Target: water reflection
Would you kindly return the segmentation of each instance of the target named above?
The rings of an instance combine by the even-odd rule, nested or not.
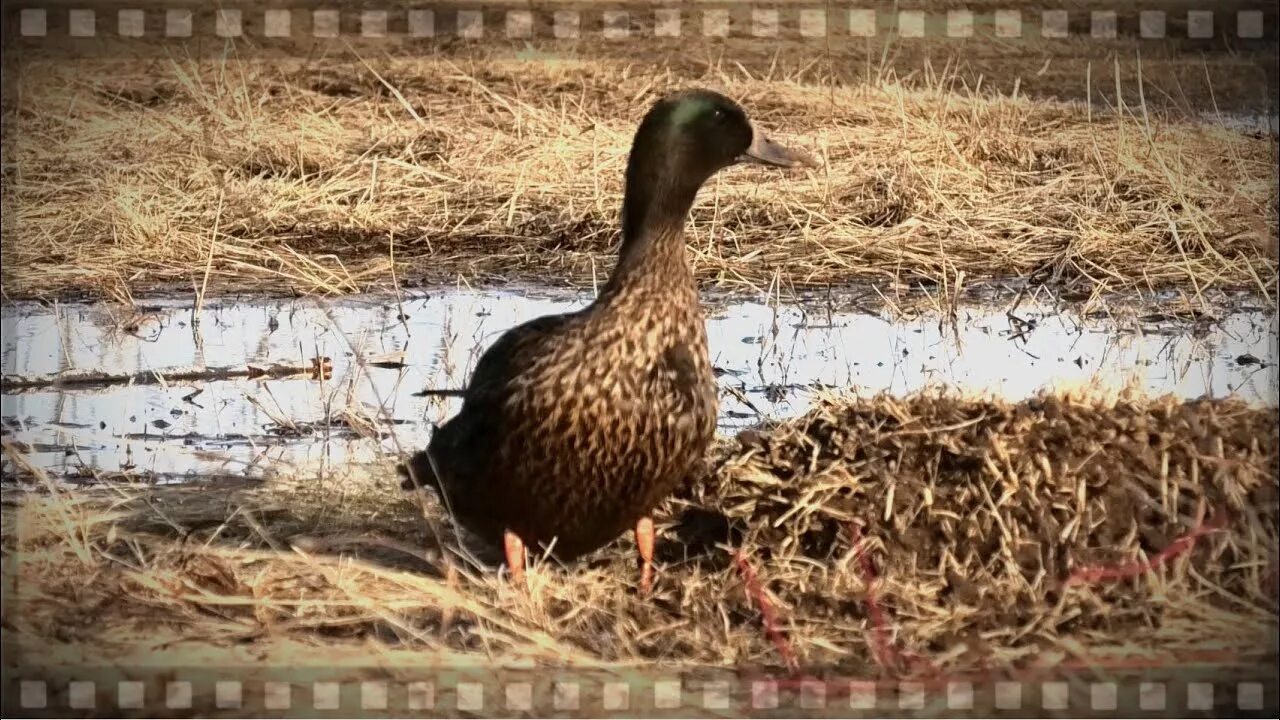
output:
[[[412,297],[369,296],[322,302],[317,300],[232,302],[205,307],[195,324],[189,303],[157,303],[138,314],[121,314],[101,305],[6,305],[0,363],[8,380],[68,372],[151,373],[128,384],[6,390],[1,401],[6,437],[24,444],[37,464],[63,474],[127,469],[167,476],[312,472],[331,463],[361,462],[426,443],[432,425],[456,411],[458,397],[416,395],[423,389],[462,388],[479,354],[506,328],[535,316],[582,307],[590,294],[450,290]],[[953,326],[931,315],[904,322],[853,310],[836,310],[817,300],[774,306],[758,302],[720,303],[707,311],[711,350],[723,390],[721,428],[726,431],[803,412],[819,387],[866,394],[884,390],[902,394],[934,384],[1019,398],[1048,387],[1135,385],[1151,393],[1172,393],[1184,397],[1239,395],[1255,403],[1276,404],[1276,316],[1256,309],[1225,313],[1213,324],[1128,323],[1082,318],[1023,303],[1012,320],[1004,307],[962,307]],[[241,370],[250,363],[307,365],[317,355],[332,358],[334,373],[326,378],[234,379],[168,383],[164,378],[187,369],[222,368]]]

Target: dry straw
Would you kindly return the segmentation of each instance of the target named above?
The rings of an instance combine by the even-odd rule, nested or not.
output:
[[[167,666],[236,664],[257,651],[258,662],[357,670],[376,665],[391,675],[435,657],[449,664],[647,668],[731,664],[777,671],[788,664],[858,678],[1060,665],[1178,664],[1207,651],[1238,662],[1266,651],[1275,616],[1277,413],[1231,401],[1041,396],[1017,404],[932,394],[824,403],[800,419],[746,435],[718,449],[710,475],[667,504],[655,598],[634,595],[635,557],[623,542],[572,568],[536,567],[527,593],[490,571],[469,566],[435,544],[414,500],[395,491],[390,467],[364,477],[173,487],[119,485],[66,492],[27,466],[38,492],[8,493],[4,511],[6,637],[25,653],[61,666],[163,653]]]
[[[583,284],[612,263],[624,162],[634,127],[647,106],[666,91],[692,84],[714,86],[738,98],[762,124],[826,160],[822,172],[786,178],[771,170],[740,168],[722,174],[704,191],[692,217],[690,243],[699,277],[708,285],[761,291],[778,275],[795,288],[854,280],[938,284],[1031,274],[1115,290],[1252,288],[1269,294],[1276,287],[1276,141],[1151,113],[1117,65],[1117,90],[1135,103],[1113,110],[966,89],[954,72],[931,73],[900,84],[883,71],[862,84],[828,84],[813,63],[785,78],[727,61],[648,69],[607,57],[544,59],[355,56],[341,59],[284,60],[28,61],[16,67],[14,83],[24,89],[5,107],[4,289],[11,298],[98,288],[127,297],[130,288],[239,289],[335,294],[392,286],[392,261],[401,280],[549,278]],[[1090,70],[1093,83],[1112,82],[1099,67]]]

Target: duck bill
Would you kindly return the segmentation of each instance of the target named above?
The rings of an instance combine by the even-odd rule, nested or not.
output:
[[[807,167],[816,168],[821,165],[812,156],[802,151],[791,149],[774,142],[757,127],[753,125],[752,130],[753,141],[748,149],[739,158],[739,162],[760,164],[785,168]]]

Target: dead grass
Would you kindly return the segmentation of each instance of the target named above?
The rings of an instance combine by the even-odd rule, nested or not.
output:
[[[1276,411],[1230,401],[1042,396],[1016,404],[924,394],[826,403],[794,422],[747,434],[719,449],[710,477],[667,505],[656,594],[650,601],[634,596],[635,561],[624,542],[573,568],[539,567],[526,594],[493,573],[451,558],[452,537],[435,506],[398,494],[389,467],[359,478],[187,487],[119,486],[69,493],[50,485],[6,498],[3,531],[6,641],[32,663],[63,667],[153,657],[163,668],[288,665],[354,677],[397,677],[414,667],[573,667],[615,672],[677,667],[810,668],[845,677],[1016,672],[1015,668],[1085,666],[1103,675],[1124,664],[1244,663],[1275,649],[1278,424]]]
[[[1193,292],[1244,287],[1274,292],[1277,234],[1276,141],[1147,113],[1133,84],[1116,85],[1129,104],[1120,111],[970,91],[946,71],[906,85],[882,76],[870,83],[833,87],[811,69],[785,77],[751,73],[727,60],[679,70],[599,57],[382,58],[372,55],[335,60],[32,60],[16,65],[4,112],[3,288],[7,296],[51,296],[79,290],[122,297],[159,286],[214,292],[245,289],[306,293],[347,293],[391,286],[393,258],[401,283],[549,278],[585,285],[612,267],[623,167],[634,126],[656,96],[689,83],[716,87],[734,96],[780,137],[822,155],[827,168],[801,177],[745,168],[725,172],[704,191],[692,221],[689,241],[700,278],[709,286],[760,290],[774,282],[799,287],[857,280],[952,287],[993,277],[1028,276],[1116,291],[1177,287]],[[1095,67],[1094,85],[1112,82]]]

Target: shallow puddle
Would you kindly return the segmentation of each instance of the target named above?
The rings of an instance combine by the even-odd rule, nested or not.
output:
[[[407,297],[369,296],[332,301],[288,300],[229,302],[204,307],[195,328],[189,300],[149,304],[137,314],[120,315],[107,306],[12,304],[4,306],[2,364],[5,383],[2,406],[5,439],[18,442],[33,463],[68,478],[129,471],[169,481],[194,476],[327,472],[328,468],[423,446],[432,426],[454,413],[461,399],[420,391],[461,389],[480,353],[506,328],[537,315],[574,309],[590,302],[590,294],[449,290]],[[1254,403],[1276,405],[1277,319],[1271,312],[1241,304],[1209,321],[1087,319],[1032,303],[961,306],[953,324],[931,315],[900,322],[816,298],[778,306],[757,302],[718,303],[708,308],[709,337],[722,391],[722,432],[799,414],[823,388],[866,395],[880,391],[906,393],[927,386],[947,386],[1019,399],[1046,387],[1117,387],[1125,385],[1185,397],[1238,395]],[[310,372],[314,358],[329,357],[333,372],[322,379]],[[47,382],[61,373],[60,387]]]

